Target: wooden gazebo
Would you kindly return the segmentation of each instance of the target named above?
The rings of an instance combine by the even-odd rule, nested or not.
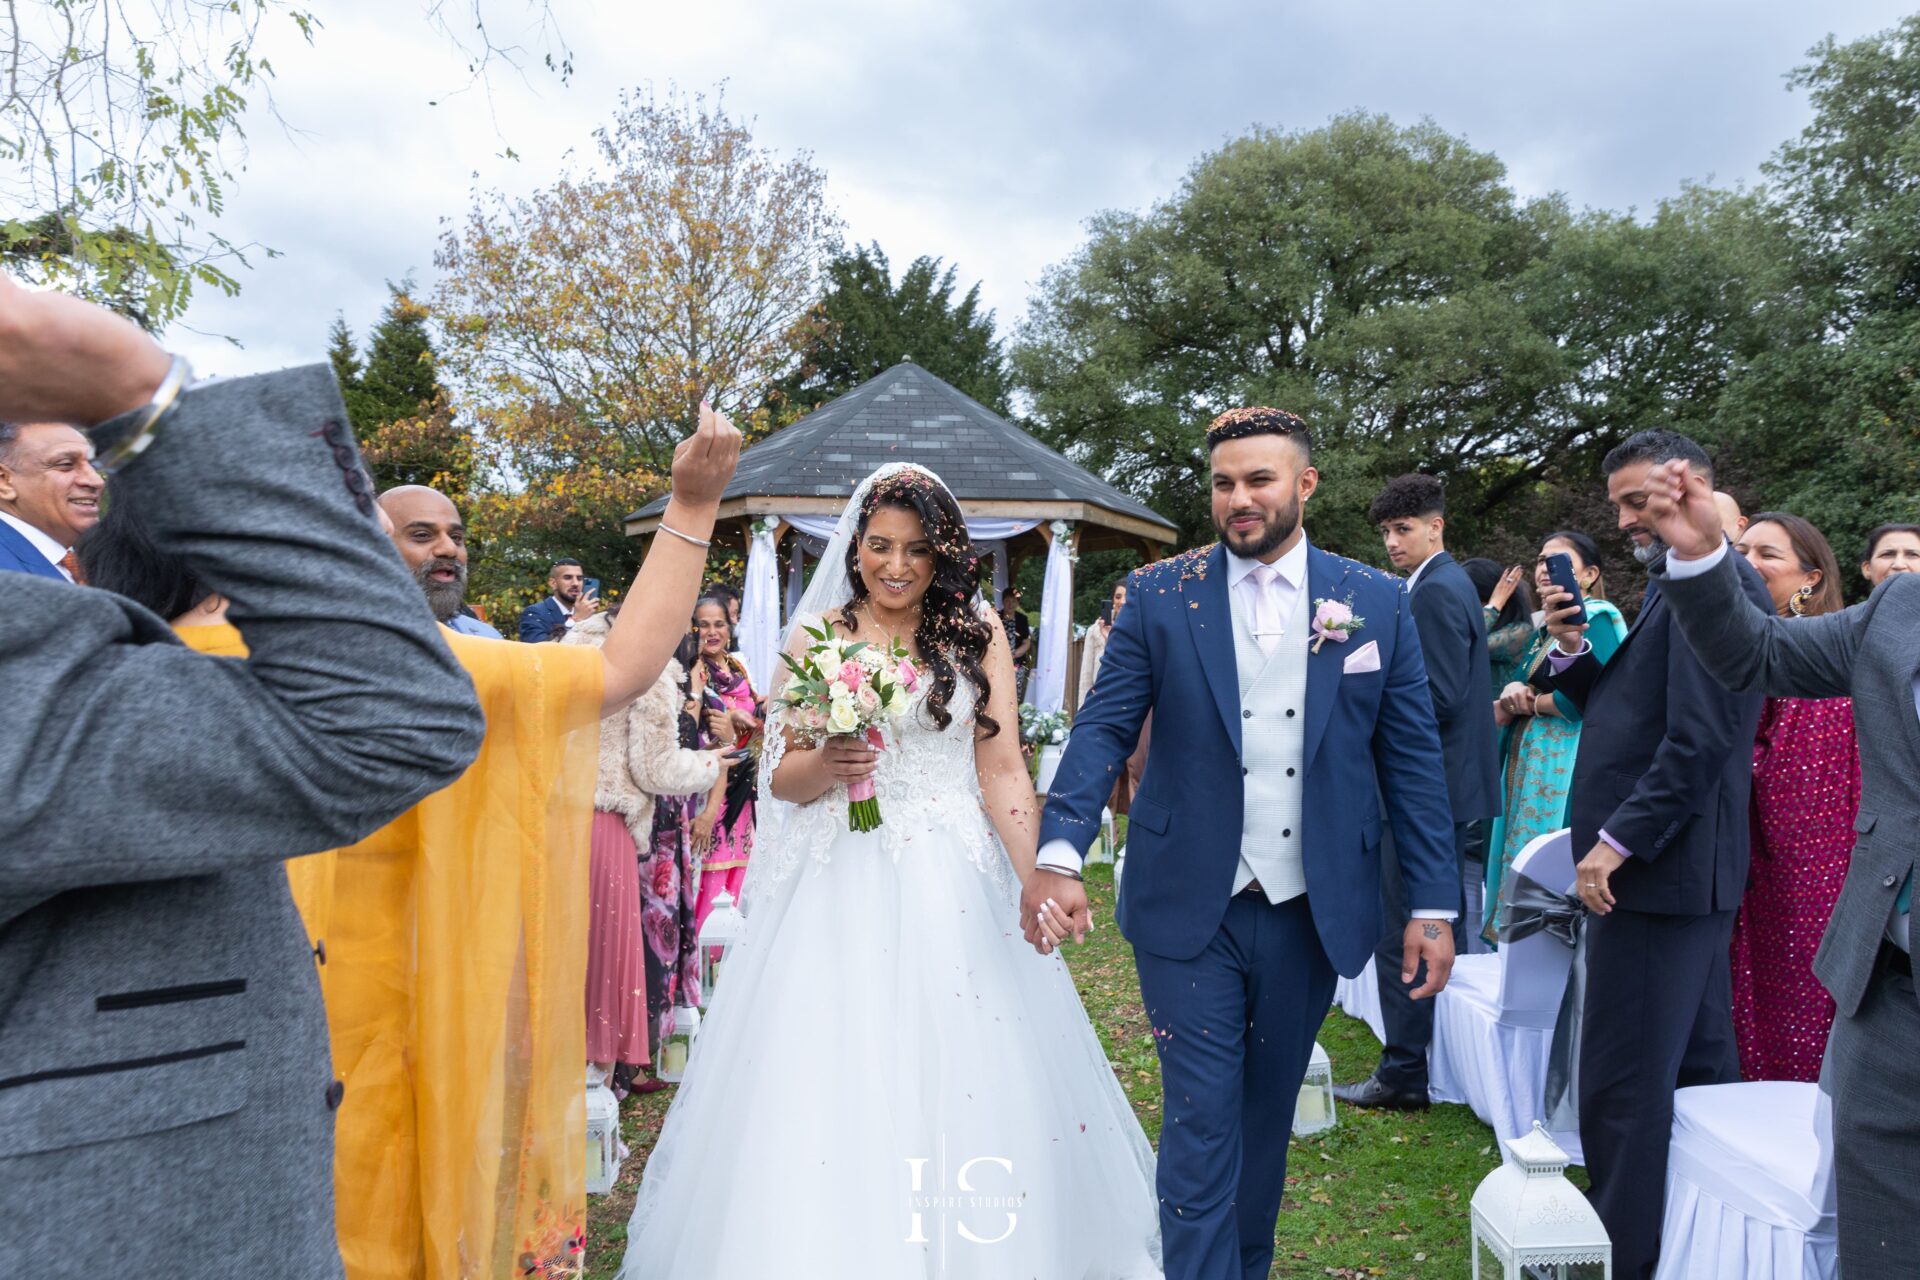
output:
[[[912,461],[935,471],[955,495],[967,517],[1039,520],[1037,528],[1009,542],[1015,560],[1046,552],[1049,524],[1060,519],[1074,524],[1078,551],[1133,549],[1150,561],[1177,538],[1177,526],[912,362],[903,362],[746,450],[721,502],[719,528],[728,543],[744,547],[751,521],[769,516],[779,519],[791,514],[837,516],[855,487],[876,468],[890,461]],[[651,536],[666,505],[662,497],[627,517],[629,536]]]
[[[815,527],[838,516],[855,487],[878,467],[892,461],[911,461],[934,471],[954,494],[978,541],[1003,550],[1002,577],[1027,557],[1049,554],[1054,522],[1068,522],[1074,552],[1133,549],[1145,560],[1155,560],[1178,537],[1175,524],[1045,445],[996,413],[910,361],[899,364],[746,450],[722,498],[715,538],[728,546],[749,549],[754,523],[769,521],[776,559],[790,566],[798,548],[814,540],[793,522]],[[667,501],[662,497],[628,516],[625,527],[630,537],[654,534]],[[754,614],[755,577],[750,554],[747,613]],[[1064,663],[1068,652],[1063,643],[1051,660]]]

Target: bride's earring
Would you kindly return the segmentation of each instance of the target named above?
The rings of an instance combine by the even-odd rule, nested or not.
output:
[[[1796,617],[1805,616],[1806,609],[1811,600],[1814,590],[1812,584],[1808,583],[1804,585],[1791,596],[1788,605],[1790,613]]]

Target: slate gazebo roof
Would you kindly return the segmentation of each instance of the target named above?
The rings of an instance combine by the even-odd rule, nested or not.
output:
[[[1045,446],[996,413],[911,362],[903,362],[746,450],[718,510],[720,528],[744,541],[746,523],[763,514],[837,514],[860,481],[887,461],[912,461],[935,471],[954,493],[966,515],[1070,521],[1077,526],[1080,550],[1134,548],[1151,558],[1177,538],[1177,527],[1142,503]],[[626,518],[628,536],[652,535],[667,502],[663,496]]]

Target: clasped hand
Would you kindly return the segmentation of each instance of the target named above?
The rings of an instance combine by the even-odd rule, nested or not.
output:
[[[1075,943],[1082,942],[1093,927],[1090,907],[1083,883],[1074,877],[1036,867],[1029,875],[1023,887],[1021,905],[1021,924],[1025,938],[1042,955],[1052,954],[1070,937]]]

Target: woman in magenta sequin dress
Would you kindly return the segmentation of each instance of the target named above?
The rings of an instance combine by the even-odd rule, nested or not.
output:
[[[734,635],[722,600],[706,595],[696,604],[692,628],[700,646],[694,681],[702,690],[705,744],[727,750],[749,747],[758,735],[764,710],[743,664],[732,653]],[[690,824],[689,839],[701,865],[694,926],[696,934],[704,925],[718,893],[723,889],[739,902],[753,842],[755,770],[750,767],[736,769],[720,780]]]
[[[1732,941],[1734,1020],[1743,1077],[1750,1080],[1816,1081],[1835,1012],[1834,1002],[1812,974],[1812,961],[1847,872],[1860,794],[1860,770],[1850,699],[1771,698],[1766,702],[1756,735],[1751,815],[1751,873]],[[1737,546],[1765,579],[1778,610],[1785,616],[1808,616],[1842,609],[1837,562],[1825,538],[1806,521],[1780,512],[1755,516]]]

